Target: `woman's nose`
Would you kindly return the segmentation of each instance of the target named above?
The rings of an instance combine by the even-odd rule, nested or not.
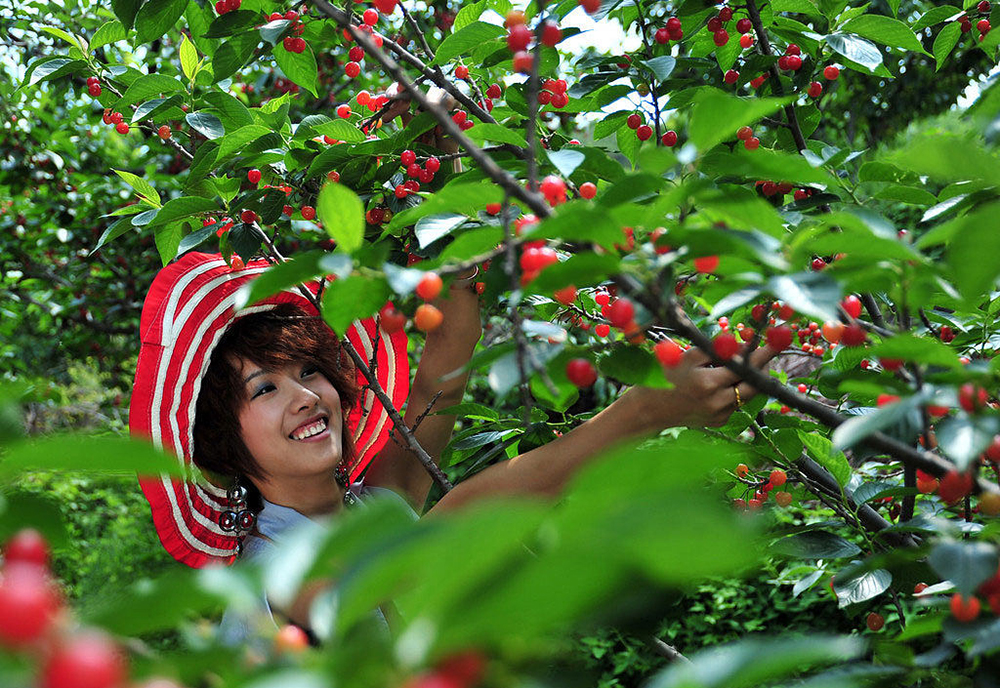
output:
[[[318,401],[320,397],[317,393],[297,380],[292,383],[294,386],[292,400],[292,405],[295,410],[301,410],[313,407]]]

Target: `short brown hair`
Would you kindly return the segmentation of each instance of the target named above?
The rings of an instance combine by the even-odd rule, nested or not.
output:
[[[338,392],[343,409],[342,454],[347,463],[354,457],[354,445],[347,424],[347,418],[358,396],[353,364],[342,350],[338,338],[320,317],[307,315],[295,305],[286,303],[269,310],[242,317],[224,334],[214,352],[198,396],[193,433],[194,443],[193,460],[199,467],[221,476],[246,476],[262,479],[268,476],[250,453],[242,439],[238,413],[249,398],[241,374],[233,365],[233,356],[251,361],[268,372],[297,361],[306,361],[316,365]]]

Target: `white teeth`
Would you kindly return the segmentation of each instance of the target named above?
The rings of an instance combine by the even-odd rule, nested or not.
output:
[[[327,429],[327,419],[321,419],[313,423],[297,430],[292,434],[292,438],[296,440],[301,440],[318,434]]]

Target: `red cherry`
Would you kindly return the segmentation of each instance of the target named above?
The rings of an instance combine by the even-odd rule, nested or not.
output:
[[[744,145],[745,149],[750,150],[755,150],[760,147],[760,142],[759,138],[755,137],[750,138],[745,140]]]
[[[835,80],[838,78],[840,71],[838,67],[830,65],[824,68],[824,77],[828,80]]]
[[[713,40],[716,46],[721,47],[728,43],[730,37],[728,33],[725,29],[720,29],[714,32],[713,36]]]
[[[740,72],[734,69],[730,69],[726,71],[724,77],[724,81],[726,84],[733,85],[739,80]]]
[[[678,137],[676,132],[672,130],[668,130],[662,135],[661,140],[662,144],[668,147],[672,147],[677,144]]]
[[[532,36],[531,30],[524,24],[516,24],[509,29],[507,40],[507,44],[511,52],[515,53],[525,51],[530,43]]]
[[[350,117],[352,113],[351,107],[347,104],[343,104],[338,106],[336,110],[337,116],[340,118],[346,119]]]
[[[816,81],[812,81],[807,91],[809,96],[813,98],[818,98],[822,94],[823,88],[822,84]]]
[[[433,174],[437,172],[440,168],[440,161],[435,157],[430,157],[425,161],[424,168]]]
[[[955,336],[953,330],[947,325],[943,325],[940,329],[939,335],[942,342],[949,343],[953,340]]]
[[[971,492],[973,484],[973,479],[971,475],[967,473],[960,473],[955,470],[951,470],[942,477],[939,484],[938,491],[939,496],[946,502],[950,504],[954,504]]]
[[[885,623],[884,617],[878,613],[872,612],[866,617],[866,625],[871,631],[876,632],[882,629]]]
[[[711,255],[697,258],[695,258],[693,262],[696,271],[700,273],[711,273],[718,267],[720,260],[717,255]]]
[[[988,398],[986,390],[972,383],[965,383],[959,388],[958,395],[958,400],[961,407],[968,413],[975,413],[980,409],[985,406]]]
[[[707,22],[707,29],[711,32],[716,32],[722,29],[722,20],[717,16],[715,17],[711,17]]]
[[[472,687],[478,685],[482,679],[487,669],[487,659],[480,651],[470,650],[451,655],[443,660],[437,665],[436,670],[442,675],[452,680],[462,687]]]
[[[379,310],[379,321],[382,329],[389,334],[402,330],[406,322],[406,316],[398,311],[391,303],[388,303]]]
[[[595,14],[599,11],[601,4],[601,0],[578,0],[579,6],[583,7],[586,12],[591,15]]]
[[[667,338],[658,342],[654,347],[654,352],[661,364],[666,367],[673,368],[680,364],[683,356],[683,351],[679,345],[671,339]]]
[[[353,61],[346,63],[344,70],[347,77],[352,79],[358,77],[361,71],[361,67],[359,63]]]
[[[723,360],[728,360],[738,353],[740,346],[735,337],[729,333],[725,332],[716,336],[713,342],[713,349],[717,357]]]
[[[784,350],[790,346],[792,341],[792,331],[788,326],[782,325],[783,326],[769,327],[765,332],[765,340],[769,348],[779,352]]]
[[[884,393],[880,393],[877,398],[876,403],[878,407],[882,407],[891,404],[895,403],[900,400],[900,396],[896,395]]]
[[[866,334],[864,329],[858,324],[853,323],[845,326],[841,334],[841,342],[844,346],[851,347],[859,346],[863,345],[866,339]]]
[[[418,284],[415,291],[418,296],[425,301],[430,301],[438,297],[443,287],[443,282],[439,275],[433,272],[427,272]]]
[[[158,135],[161,139],[165,141],[171,138],[172,132],[168,125],[161,125],[158,130]]]
[[[467,78],[469,74],[469,70],[467,66],[463,65],[458,65],[455,69],[455,77],[463,80]]]
[[[770,473],[769,478],[769,483],[776,487],[779,487],[785,484],[787,480],[787,475],[784,470],[779,469],[775,469]]]
[[[745,34],[750,32],[752,28],[752,21],[748,18],[743,18],[738,20],[736,26],[738,33]]]
[[[849,295],[843,299],[840,305],[851,318],[857,318],[861,315],[862,305],[861,300],[855,295]]]
[[[378,11],[373,8],[368,8],[370,9],[365,10],[362,16],[364,23],[370,26],[373,26],[377,24],[379,20],[379,15]]]
[[[336,183],[340,180],[340,173],[334,170],[332,170],[327,173],[327,177],[328,181]]]
[[[580,196],[585,199],[593,199],[596,195],[597,188],[595,184],[591,182],[585,182],[580,185],[579,190]]]
[[[256,184],[260,182],[262,175],[261,171],[257,169],[250,169],[247,174],[248,181],[253,184]]]
[[[301,208],[301,214],[304,220],[313,220],[316,216],[316,211],[314,207],[306,205]]]
[[[884,358],[880,358],[879,361],[882,366],[885,370],[893,372],[899,370],[903,365],[904,361],[900,359]]]
[[[91,631],[87,631],[70,639],[50,656],[42,671],[39,688],[114,688],[124,683],[127,676],[127,662],[124,655],[111,639],[102,633]]]
[[[753,136],[753,131],[751,127],[747,126],[743,126],[738,129],[737,134],[737,139],[745,141],[749,139]]]
[[[43,535],[38,530],[27,528],[19,531],[10,538],[3,550],[5,563],[19,562],[32,564],[43,567],[48,566],[49,558],[49,546]]]
[[[118,133],[122,135],[125,135],[129,133],[130,129],[129,125],[123,121],[117,123],[115,128]]]
[[[576,299],[577,291],[575,285],[570,285],[554,292],[554,297],[557,302],[567,306],[573,303]]]
[[[591,363],[587,359],[579,358],[570,360],[567,364],[565,372],[568,380],[575,386],[579,388],[586,388],[593,385],[597,378],[597,372]]]
[[[740,44],[742,48],[746,49],[752,47],[754,43],[754,38],[752,34],[746,33],[740,36]]]
[[[632,113],[627,117],[626,122],[627,126],[632,129],[637,129],[642,123],[642,119],[640,115],[636,113]]]
[[[34,643],[48,633],[61,606],[60,596],[50,580],[45,568],[33,562],[8,560],[0,577],[0,644],[10,647],[20,647]],[[37,552],[31,556],[37,558]]]
[[[544,21],[542,28],[542,33],[541,40],[543,44],[549,47],[555,47],[562,39],[562,31],[556,23],[551,21]]]
[[[670,31],[663,26],[655,31],[654,35],[654,39],[657,43],[662,45],[668,43],[670,39]]]
[[[976,596],[964,597],[961,593],[955,592],[950,601],[950,609],[953,617],[958,621],[964,623],[968,623],[978,617],[982,606]]]
[[[914,594],[920,594],[930,586],[925,583],[921,582],[914,585]]]
[[[547,175],[539,185],[539,189],[550,205],[558,205],[566,201],[566,186],[564,181],[556,175]]]
[[[607,337],[610,333],[610,326],[606,324],[602,323],[595,326],[594,331],[595,335],[602,337]]]
[[[251,210],[243,210],[240,216],[243,223],[249,224],[255,222],[257,218],[257,216],[255,212]]]
[[[619,329],[625,329],[635,316],[635,308],[631,301],[625,298],[620,298],[613,302],[610,306],[609,320],[613,326]]]
[[[390,15],[394,13],[397,5],[397,0],[374,0],[374,3],[379,12],[383,15]]]

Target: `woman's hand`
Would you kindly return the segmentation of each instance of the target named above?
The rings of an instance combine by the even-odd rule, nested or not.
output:
[[[680,365],[672,369],[665,369],[667,378],[676,386],[669,390],[639,388],[635,391],[642,397],[644,407],[648,409],[645,421],[653,429],[681,425],[692,427],[719,427],[725,425],[733,412],[754,397],[758,392],[726,367],[710,367],[711,358],[699,349],[692,348],[683,355]],[[762,368],[778,353],[765,346],[750,354],[749,363],[755,367]]]

